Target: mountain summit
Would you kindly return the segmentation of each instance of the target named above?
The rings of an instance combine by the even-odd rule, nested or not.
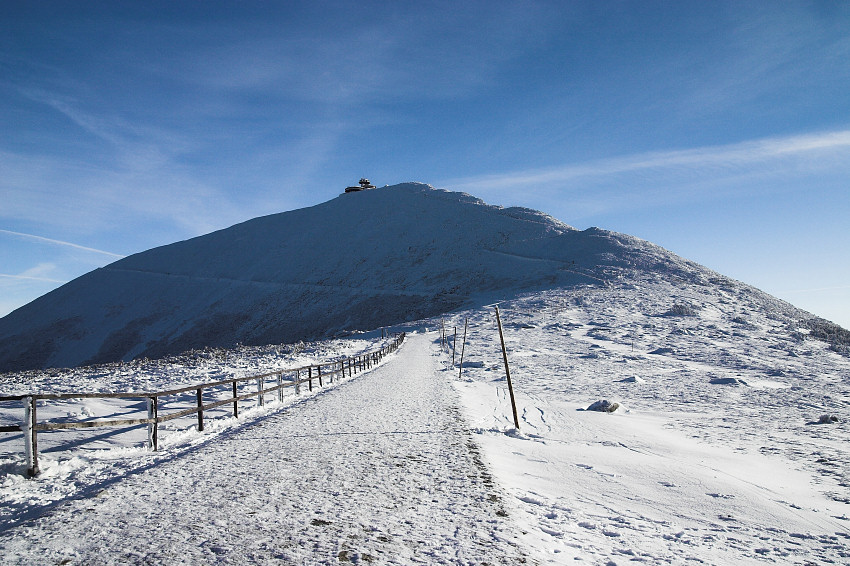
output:
[[[687,279],[709,277],[710,271],[640,239],[594,228],[579,231],[543,213],[529,209],[492,206],[468,194],[438,190],[421,183],[408,183],[346,194],[316,206],[258,218],[213,233],[135,254],[78,278],[0,319],[0,371],[81,365],[172,354],[192,348],[289,342],[325,337],[351,330],[366,330],[450,311],[489,295],[575,284],[603,284],[634,270],[674,273]]]

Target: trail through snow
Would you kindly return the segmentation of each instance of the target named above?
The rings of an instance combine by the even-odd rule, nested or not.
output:
[[[375,370],[299,402],[270,417],[242,426],[196,448],[176,450],[167,460],[129,472],[80,497],[63,502],[41,516],[0,533],[0,549],[6,564],[41,563],[108,564],[251,563],[328,564],[377,562],[383,564],[514,564],[527,562],[503,509],[501,492],[487,472],[461,416],[456,393],[441,371],[433,335],[410,335],[400,351]]]

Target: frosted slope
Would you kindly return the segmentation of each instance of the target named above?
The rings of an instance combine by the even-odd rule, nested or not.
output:
[[[286,342],[330,336],[350,330],[369,329],[445,312],[470,304],[472,297],[496,291],[540,288],[607,279],[615,269],[659,269],[672,272],[691,271],[698,268],[646,242],[596,229],[580,232],[542,213],[525,209],[493,207],[469,195],[436,190],[426,185],[411,183],[344,195],[317,206],[255,219],[214,233],[136,254],[90,273],[0,319],[0,371],[99,363],[144,356],[157,357],[193,348]]]

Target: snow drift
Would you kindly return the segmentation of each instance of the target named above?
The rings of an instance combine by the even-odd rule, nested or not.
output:
[[[139,253],[82,276],[0,319],[0,371],[71,366],[168,355],[196,347],[278,343],[320,338],[432,316],[468,305],[488,294],[611,281],[624,271],[658,271],[690,280],[711,277],[709,271],[642,240],[594,228],[579,231],[543,213],[527,209],[494,207],[470,195],[439,190],[417,182],[343,195],[313,207],[257,218],[210,234]]]

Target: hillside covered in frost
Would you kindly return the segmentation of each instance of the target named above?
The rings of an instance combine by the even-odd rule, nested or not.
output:
[[[72,366],[169,355],[193,348],[257,345],[323,338],[439,314],[519,290],[541,289],[582,284],[608,284],[634,271],[662,273],[688,281],[708,281],[711,272],[647,242],[632,237],[595,228],[579,231],[543,213],[526,209],[491,206],[467,194],[437,190],[425,184],[408,183],[339,196],[318,206],[257,218],[217,232],[139,253],[84,275],[0,319],[0,371]]]

